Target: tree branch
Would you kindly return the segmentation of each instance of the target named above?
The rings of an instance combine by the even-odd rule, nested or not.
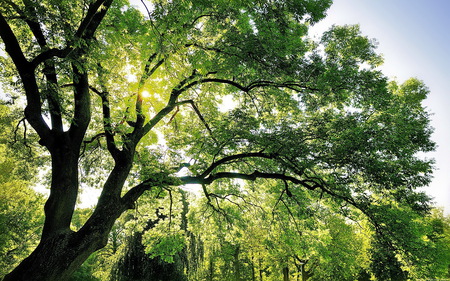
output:
[[[102,101],[103,127],[105,132],[104,134],[106,138],[107,148],[111,155],[114,159],[118,159],[117,158],[119,151],[119,150],[116,145],[114,137],[114,134],[112,126],[111,119],[110,105],[109,101],[108,92],[101,92],[94,88],[95,87],[90,87],[90,89],[98,95],[99,95]]]
[[[53,61],[45,61],[45,65],[43,72],[47,81],[47,88],[45,93],[45,97],[48,101],[49,111],[51,117],[52,129],[59,132],[63,131],[61,106],[58,98],[57,87],[58,89],[56,71]],[[13,8],[24,20],[29,27],[36,40],[43,51],[48,50],[47,42],[39,22],[37,21],[38,17],[33,3],[29,0],[23,0],[26,11],[22,11],[16,4],[10,1],[7,1]],[[33,60],[31,63],[35,69],[37,65]]]
[[[133,138],[133,143],[136,143],[145,135],[157,124],[161,121],[161,119],[168,115],[175,107],[182,104],[189,103],[189,101],[177,102],[178,97],[185,91],[195,85],[193,83],[186,85],[189,81],[194,79],[198,76],[197,71],[193,70],[192,74],[188,77],[179,82],[177,86],[173,88],[168,102],[166,106],[155,115],[150,121],[145,124],[142,128],[136,127],[135,128],[132,134]]]
[[[25,109],[25,115],[29,123],[36,131],[41,138],[41,144],[45,144],[48,143],[50,135],[50,129],[42,116],[40,94],[34,73],[34,69],[30,63],[27,60],[24,55],[17,39],[10,26],[7,22],[2,13],[0,13],[0,35],[5,45],[5,50],[13,61],[22,80],[27,100],[27,105]]]
[[[139,197],[146,191],[151,189],[152,187],[159,186],[163,187],[173,185],[181,185],[181,181],[175,177],[171,177],[165,173],[155,173],[146,180],[130,189],[121,199],[122,204],[124,204],[125,208],[129,209],[133,208],[134,204]]]
[[[140,91],[147,79],[163,64],[166,59],[165,57],[161,59],[151,68],[150,67],[154,59],[156,58],[157,54],[158,53],[153,53],[149,58],[144,68],[144,71],[139,82],[138,87],[139,91]]]
[[[184,100],[186,101],[181,101],[177,103],[177,106],[184,104],[190,104],[201,121],[210,134],[214,141],[217,143],[218,141],[214,138],[213,133],[211,129],[201,113],[196,105],[193,100]],[[176,113],[175,113],[173,117],[170,119],[172,120]],[[170,121],[169,122],[170,124]]]
[[[72,64],[73,73],[74,77],[73,81],[74,87],[74,114],[69,131],[70,137],[74,141],[76,145],[81,145],[85,133],[90,122],[91,114],[90,104],[91,106],[89,87],[88,74],[79,69],[76,65]]]
[[[73,50],[73,48],[67,47],[63,49],[53,48],[47,49],[35,57],[31,62],[32,67],[35,69],[38,65],[47,60],[54,57],[64,58],[68,56]]]
[[[305,187],[310,190],[314,190],[320,186],[309,184],[312,182],[298,179],[294,177],[283,174],[275,173],[267,173],[255,171],[251,174],[247,174],[234,172],[219,172],[215,174],[210,174],[208,177],[204,178],[200,176],[188,176],[180,177],[181,182],[185,184],[210,184],[216,180],[228,178],[229,179],[240,179],[254,181],[259,178],[270,179],[278,179],[287,181],[304,186]]]
[[[245,153],[228,156],[221,159],[211,164],[199,177],[204,178],[208,175],[215,169],[219,166],[223,164],[225,164],[235,160],[247,158],[260,158],[273,159],[277,156],[274,154],[269,154],[261,152],[252,152],[248,153]]]
[[[91,39],[99,25],[113,1],[114,0],[98,0],[90,4],[86,15],[80,24],[78,29],[75,34],[75,38]]]
[[[49,58],[44,61],[44,67],[43,72],[46,78],[47,88],[45,92],[45,97],[48,101],[48,105],[51,119],[52,126],[52,130],[57,131],[61,133],[63,130],[61,105],[58,96],[58,83],[55,66],[53,60],[49,60]],[[49,48],[47,46],[47,41],[40,25],[37,21],[37,14],[32,2],[29,0],[24,0],[26,11],[32,17],[26,17],[25,13],[21,15],[23,15],[27,24],[32,32],[36,40],[43,51]],[[31,63],[35,66],[33,60]]]
[[[212,82],[217,83],[228,84],[235,87],[240,90],[247,93],[253,89],[257,88],[266,87],[283,88],[287,88],[292,90],[299,91],[305,90],[305,89],[313,91],[318,91],[319,89],[314,88],[303,85],[301,83],[292,81],[283,82],[279,83],[280,82],[266,81],[255,81],[246,86],[240,84],[234,81],[225,79],[215,78],[206,78],[198,81],[197,83],[207,83]]]

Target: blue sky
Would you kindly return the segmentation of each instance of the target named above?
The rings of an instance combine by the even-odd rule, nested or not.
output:
[[[371,38],[376,38],[379,44],[378,51],[384,55],[384,64],[381,68],[387,76],[402,82],[410,77],[415,77],[425,82],[430,90],[429,98],[423,103],[432,114],[432,125],[435,129],[433,139],[438,145],[437,151],[426,156],[436,160],[436,168],[433,181],[430,186],[426,187],[425,191],[433,197],[438,206],[443,206],[448,215],[450,211],[450,86],[450,0],[334,0],[334,3],[328,12],[328,17],[315,26],[312,31],[320,33],[326,30],[332,25],[359,24],[363,33]]]

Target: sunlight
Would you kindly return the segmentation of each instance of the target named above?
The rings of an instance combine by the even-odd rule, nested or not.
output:
[[[150,93],[147,91],[145,90],[141,92],[141,93],[142,98],[146,99],[144,98],[149,98],[150,97]]]

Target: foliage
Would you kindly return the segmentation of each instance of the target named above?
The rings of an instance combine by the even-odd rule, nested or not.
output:
[[[41,246],[7,278],[14,279],[24,278],[25,269],[35,272],[41,280],[67,279],[89,255],[105,246],[117,220],[130,209],[139,208],[139,197],[151,202],[141,210],[148,219],[125,221],[123,228],[141,232],[158,217],[156,210],[166,217],[142,235],[148,254],[169,261],[182,249],[191,248],[195,236],[200,237],[205,252],[196,259],[204,277],[214,280],[218,274],[237,280],[255,275],[257,262],[261,273],[275,280],[282,273],[286,279],[293,264],[316,279],[339,275],[345,281],[368,269],[369,258],[363,252],[371,237],[378,249],[371,254],[398,261],[400,269],[416,277],[442,273],[439,265],[427,273],[423,264],[429,257],[426,252],[436,246],[426,233],[433,228],[417,219],[430,212],[430,199],[417,189],[430,182],[433,161],[419,156],[434,149],[428,113],[421,104],[428,94],[426,86],[416,78],[401,83],[389,81],[377,68],[383,61],[376,51],[376,42],[361,34],[358,26],[333,26],[317,42],[307,37],[308,27],[324,17],[331,1],[300,0],[280,1],[220,1],[198,0],[174,1],[157,0],[148,2],[143,13],[124,0],[26,1],[5,0],[0,5],[0,34],[6,55],[0,57],[2,82],[25,107],[25,118],[40,138],[34,141],[45,148],[51,156],[50,196],[46,204]],[[85,186],[103,189],[94,211],[78,222],[74,213],[79,189]],[[201,185],[199,202],[188,228],[177,187],[191,184]],[[368,236],[359,235],[357,223],[362,223]],[[356,240],[361,252],[345,242]],[[336,255],[346,264],[332,260]]]
[[[12,269],[35,248],[39,240],[39,234],[43,220],[43,213],[41,209],[44,202],[44,197],[37,193],[31,188],[32,184],[29,180],[33,178],[32,161],[25,162],[21,157],[23,154],[28,155],[28,148],[16,145],[13,138],[14,124],[14,120],[12,112],[4,105],[0,105],[0,184],[2,189],[0,197],[0,274],[1,278]],[[21,147],[23,151],[18,150]]]

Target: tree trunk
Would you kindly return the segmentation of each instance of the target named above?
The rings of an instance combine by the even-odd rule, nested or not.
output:
[[[212,257],[210,257],[209,260],[208,275],[208,279],[209,281],[213,281],[214,277],[214,261]]]
[[[255,273],[256,273],[254,261],[254,256],[252,256],[251,261],[251,267],[252,281],[256,281],[256,277]]]
[[[302,281],[306,281],[313,275],[311,274],[310,273],[310,272],[306,270],[306,265],[307,264],[303,263],[301,264],[300,265],[300,270],[301,268],[300,272],[301,270]]]
[[[104,239],[100,239],[101,235],[92,235],[86,236],[73,232],[67,232],[52,236],[42,241],[29,257],[22,261],[12,272],[5,276],[4,281],[47,280],[67,280],[78,267],[95,251],[105,246]]]
[[[69,147],[63,143],[52,151],[52,180],[51,193],[45,207],[46,218],[40,244],[37,248],[10,273],[4,277],[4,281],[26,281],[30,280],[43,281],[67,280],[78,267],[94,252],[106,246],[109,234],[115,221],[127,208],[120,200],[120,196],[113,196],[113,192],[105,192],[105,190],[119,190],[123,185],[131,167],[131,161],[124,161],[118,162],[105,183],[104,189],[96,209],[90,218],[80,230],[75,232],[70,229],[70,225],[78,192],[78,155],[63,147]]]
[[[120,209],[112,207],[108,216],[104,215],[103,219],[99,216],[91,217],[93,223],[86,224],[83,228],[76,232],[69,230],[59,232],[42,239],[37,248],[10,273],[4,277],[4,281],[26,281],[30,280],[39,281],[60,281],[67,280],[80,265],[94,252],[106,246],[108,239],[108,235],[115,221],[121,213]]]
[[[283,267],[282,271],[283,273],[283,281],[289,281],[290,279],[289,274],[289,270],[288,266],[284,266],[286,267]]]
[[[260,281],[263,281],[263,271],[264,271],[262,267],[262,262],[260,257],[259,260],[259,273]]]
[[[239,281],[241,280],[240,273],[240,265],[239,261],[240,247],[238,246],[236,246],[235,251],[233,255],[233,259],[234,275],[234,279],[235,281]]]

